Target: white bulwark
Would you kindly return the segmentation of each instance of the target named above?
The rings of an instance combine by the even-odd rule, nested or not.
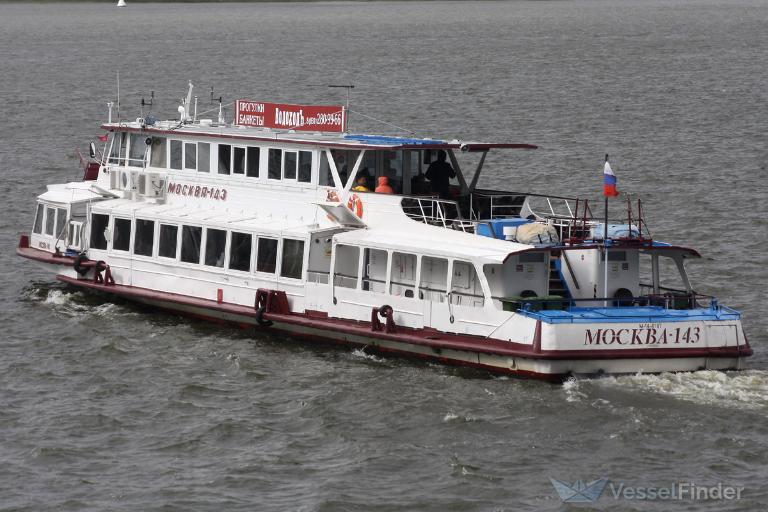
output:
[[[695,291],[685,275],[684,260],[699,257],[697,251],[652,240],[644,221],[641,204],[627,204],[628,218],[611,220],[608,240],[603,240],[602,220],[593,217],[588,201],[547,194],[476,188],[488,151],[536,149],[528,144],[485,143],[353,134],[346,132],[346,111],[343,107],[289,105],[243,101],[240,125],[190,116],[185,103],[179,121],[158,121],[150,116],[131,122],[112,122],[102,125],[108,136],[102,152],[84,164],[84,181],[49,186],[38,198],[31,232],[19,240],[18,254],[54,271],[58,279],[75,287],[119,296],[191,316],[291,334],[313,340],[361,346],[370,351],[397,354],[519,375],[554,380],[583,375],[740,368],[750,351],[738,313]],[[283,127],[289,118],[305,125]]]

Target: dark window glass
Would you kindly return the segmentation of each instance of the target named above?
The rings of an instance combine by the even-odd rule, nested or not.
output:
[[[202,231],[202,227],[184,226],[183,225],[182,232],[181,261],[191,263],[200,263],[200,251]]]
[[[218,144],[218,174],[230,174],[231,158],[231,146],[224,144]]]
[[[334,184],[332,175],[326,152],[325,150],[321,150],[320,154],[319,173],[319,177],[318,184],[322,186],[331,186]]]
[[[198,166],[197,168],[198,172],[203,172],[208,173],[210,169],[210,143],[198,143]]]
[[[90,243],[90,247],[94,249],[100,249],[104,250],[107,249],[107,240],[105,236],[105,232],[108,226],[109,216],[100,214],[92,214],[91,217]]]
[[[185,161],[184,168],[191,170],[196,170],[197,156],[197,143],[184,143],[184,157]]]
[[[250,269],[251,252],[252,242],[252,235],[243,233],[232,232],[231,237],[229,269],[249,272]]]
[[[47,235],[53,236],[54,232],[55,209],[50,207],[46,207],[45,233]]]
[[[268,178],[270,179],[281,180],[281,168],[282,150],[278,149],[269,149],[268,154]]]
[[[276,268],[277,247],[278,241],[274,239],[264,238],[259,238],[258,241],[257,264],[257,271],[261,272],[274,273]]]
[[[299,158],[298,181],[307,183],[311,182],[312,156],[312,152],[306,151],[299,151]]]
[[[146,145],[145,138],[140,134],[130,134],[129,160],[128,165],[140,167],[144,166],[144,158],[147,147]]]
[[[259,167],[260,151],[258,147],[247,147],[247,162],[246,175],[249,177],[259,177]]]
[[[113,250],[128,251],[130,248],[131,220],[127,219],[114,218],[114,223],[113,244],[112,246]]]
[[[233,147],[233,174],[244,174],[245,168],[245,148],[241,147]]]
[[[304,242],[300,240],[284,239],[281,264],[281,276],[291,278],[298,279],[302,279],[302,274],[304,247]]]
[[[152,144],[150,160],[150,166],[160,168],[166,168],[167,152],[167,148],[166,139],[163,137],[152,137]]]
[[[284,179],[296,179],[297,171],[297,152],[285,152],[284,175]]]
[[[136,219],[136,230],[134,238],[134,254],[148,256],[153,256],[154,227],[154,221],[140,219]]]
[[[63,237],[62,233],[64,229],[67,216],[66,209],[57,208],[56,226],[55,233],[56,237]]]
[[[37,206],[36,215],[34,223],[33,232],[37,234],[42,234],[42,228],[44,212],[44,208],[43,205],[39,204]]]
[[[159,245],[159,256],[176,259],[177,245],[178,226],[166,225],[160,224]]]
[[[170,140],[170,169],[181,170],[182,168],[182,142],[178,140]]]
[[[224,264],[226,240],[226,230],[207,229],[206,247],[205,254],[205,265],[224,268]]]
[[[112,133],[111,137],[112,139],[112,143],[110,151],[109,163],[114,164],[119,164],[122,160],[122,151],[126,134],[125,131],[121,133]]]

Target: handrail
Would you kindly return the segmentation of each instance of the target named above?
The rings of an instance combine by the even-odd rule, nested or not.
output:
[[[576,289],[580,289],[580,286],[573,270],[567,254],[567,251],[562,251],[561,253],[565,262],[569,272],[573,280],[574,286],[575,284]]]

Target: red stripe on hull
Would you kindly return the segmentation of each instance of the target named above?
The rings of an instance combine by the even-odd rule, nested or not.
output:
[[[745,357],[753,354],[748,345],[738,347],[693,348],[610,349],[604,350],[565,350],[561,351],[543,350],[538,351],[536,346],[474,336],[466,336],[443,333],[430,329],[415,329],[398,326],[398,333],[371,330],[370,323],[334,318],[323,318],[313,311],[310,315],[294,313],[288,314],[264,313],[263,319],[297,326],[330,330],[339,334],[393,341],[439,349],[447,349],[510,357],[520,357],[537,360],[587,360],[681,358],[708,357]],[[105,286],[88,280],[81,280],[64,276],[57,276],[60,281],[76,286],[88,288],[129,298],[150,300],[209,310],[220,313],[255,319],[256,311],[252,307],[224,303],[182,295],[122,285]]]

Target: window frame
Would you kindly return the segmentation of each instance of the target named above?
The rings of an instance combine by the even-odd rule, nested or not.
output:
[[[133,230],[134,228],[132,219],[120,216],[112,215],[110,224],[111,226],[111,239],[109,242],[110,251],[113,252],[125,253],[130,254],[133,246]],[[114,246],[115,237],[117,233],[116,224],[117,226],[117,221],[128,221],[129,225],[128,249],[116,249]]]
[[[154,258],[158,248],[156,243],[158,232],[158,221],[151,219],[139,218],[135,218],[133,224],[133,233],[131,247],[131,253],[135,256],[142,258]],[[152,222],[152,233],[150,254],[142,254],[136,252],[136,241],[138,240],[139,222]]]
[[[256,241],[258,240],[258,236],[250,232],[231,230],[227,230],[227,255],[225,265],[225,270],[243,274],[251,275],[254,269],[255,269],[254,260],[256,253],[254,250]],[[248,269],[246,270],[232,268],[232,257],[234,245],[233,244],[233,237],[235,234],[242,235],[247,235],[250,239],[250,245],[248,263]]]
[[[281,239],[276,236],[256,234],[255,264],[253,267],[253,273],[257,275],[279,277],[279,267],[280,257],[282,249],[281,244]],[[259,253],[261,246],[261,240],[263,239],[274,240],[277,244],[275,250],[274,270],[271,272],[263,271],[258,269],[259,265]]]
[[[157,229],[157,249],[156,254],[158,259],[166,260],[171,261],[180,261],[180,251],[181,243],[180,239],[181,229],[179,229],[180,225],[179,224],[163,222],[164,221],[157,221],[158,226]],[[160,255],[160,250],[162,226],[176,227],[176,234],[175,253],[173,257],[166,256]]]
[[[198,166],[198,146],[197,142],[187,141],[183,141],[182,162],[182,171],[192,171],[197,172]],[[194,146],[194,167],[187,166],[187,156],[188,158],[187,150],[188,146]]]
[[[307,243],[306,239],[301,238],[283,237],[279,240],[279,251],[278,249],[279,256],[278,261],[279,265],[276,274],[282,279],[286,279],[294,282],[299,281],[303,282],[306,268],[305,261],[308,253],[307,248]],[[286,241],[301,243],[302,247],[301,258],[301,265],[299,277],[287,276],[283,274],[284,268],[285,246]]]
[[[229,239],[228,234],[228,230],[216,227],[205,227],[204,239],[201,242],[201,251],[202,255],[200,264],[210,270],[214,269],[218,269],[222,271],[225,270],[228,259],[228,245]],[[223,239],[222,258],[223,258],[221,267],[215,264],[208,264],[208,249],[209,235],[210,231],[223,232]]]
[[[202,262],[206,240],[205,235],[205,227],[201,225],[191,224],[180,224],[181,230],[180,228],[181,238],[178,250],[178,263],[186,265],[202,266]],[[183,237],[184,228],[200,229],[200,240],[198,250],[198,257],[196,262],[182,260],[183,251],[183,247],[184,235]]]

